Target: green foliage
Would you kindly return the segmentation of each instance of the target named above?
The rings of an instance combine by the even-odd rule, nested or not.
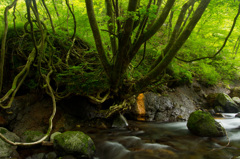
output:
[[[177,80],[177,82],[181,84],[192,83],[193,78],[191,70],[189,69],[189,65],[184,63],[179,63],[173,62],[171,66],[170,65],[170,69],[174,72],[173,73],[172,75],[175,80]]]
[[[98,91],[107,90],[109,87],[108,82],[106,76],[103,75],[103,70],[99,64],[99,66],[95,66],[90,64],[86,61],[85,63],[82,63],[76,66],[72,66],[67,69],[66,70],[56,74],[56,81],[61,87],[61,85],[65,85],[66,87],[66,91],[78,94],[87,95],[97,93]],[[98,59],[91,59],[96,61]]]
[[[200,63],[195,66],[194,70],[198,79],[203,83],[210,85],[212,85],[216,84],[221,80],[221,76],[220,75],[213,66],[209,65],[205,63],[200,62]]]
[[[238,6],[238,1],[215,0],[217,1],[211,1],[208,8],[185,44],[179,52],[177,56],[182,59],[187,60],[214,55],[222,45],[224,40],[228,33],[232,24],[233,19],[237,12]],[[205,84],[210,85],[216,84],[221,80],[228,82],[232,80],[238,79],[240,64],[239,62],[240,58],[239,53],[233,54],[233,49],[236,41],[240,34],[239,21],[234,31],[223,51],[215,59],[207,59],[190,63],[185,63],[181,61],[174,60],[169,68],[172,72],[170,74],[172,78],[182,84],[191,83],[194,78]],[[83,94],[93,94],[100,90],[105,90],[109,88],[107,80],[94,48],[89,52],[84,51],[74,48],[79,55],[78,59],[70,59],[70,63],[69,67],[65,67],[60,70],[56,70],[54,79],[59,87],[64,87],[65,91]],[[40,19],[46,24],[50,35],[50,40],[54,47],[54,64],[58,64],[58,62],[65,58],[72,43],[70,37],[73,32],[74,23],[72,18],[64,1],[55,1],[58,9],[59,17],[57,15],[52,1],[45,1],[50,13],[57,33],[54,35],[51,30],[50,20],[40,1],[37,1],[40,15]],[[168,34],[172,32],[178,16],[181,10],[182,5],[188,1],[181,0],[177,2],[172,10],[174,15],[172,20],[172,24],[167,20],[166,22],[156,35],[147,42],[147,52],[143,55],[143,47],[138,53],[131,63],[125,77],[134,81],[147,74],[151,65],[160,54],[168,42],[169,39]],[[88,20],[84,0],[70,0],[70,4],[75,14],[77,22],[77,37],[81,37],[81,39],[86,39],[90,46],[94,46],[94,40]],[[140,20],[145,16],[148,16],[149,20],[144,31],[148,29],[147,25],[157,16],[157,5],[153,5],[147,10],[148,1],[141,1],[140,6],[136,12],[126,12],[128,0],[119,1],[120,14],[118,19],[122,22],[131,17],[136,22]],[[9,27],[8,38],[13,38],[8,41],[9,46],[6,54],[11,54],[14,48],[18,47],[24,54],[28,55],[31,51],[33,47],[33,43],[29,41],[30,37],[19,38],[13,30],[13,8],[8,13],[9,23]],[[112,56],[109,39],[109,34],[106,30],[109,17],[105,15],[106,11],[104,1],[100,0],[94,0],[94,5],[100,30],[104,45],[111,60]],[[21,28],[27,20],[25,16],[26,12],[26,8],[24,0],[17,3],[17,8],[21,8],[16,11],[16,24],[18,32],[22,34]],[[15,51],[11,63],[14,70],[25,63],[21,59]],[[3,21],[3,15],[5,7],[10,4],[10,1],[0,2],[0,21]],[[31,76],[32,79],[25,83],[31,89],[37,87],[38,83],[35,76]],[[4,28],[4,23],[0,23],[0,36]],[[137,32],[138,28],[134,30],[133,35]],[[45,74],[49,70],[42,70]],[[163,8],[164,4],[160,7]],[[49,53],[51,50],[47,50]]]

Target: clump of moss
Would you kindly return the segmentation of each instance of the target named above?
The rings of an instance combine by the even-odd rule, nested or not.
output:
[[[87,135],[82,132],[78,131],[69,131],[65,132],[54,137],[54,147],[60,155],[72,154],[73,155],[79,155],[79,156],[83,155],[91,158],[93,155],[95,150],[95,146],[91,138]]]
[[[38,131],[25,131],[23,135],[24,135],[23,140],[26,142],[34,142],[42,138],[44,135],[42,132]]]
[[[6,134],[7,132],[7,130],[3,128],[1,128],[0,131],[1,134]]]

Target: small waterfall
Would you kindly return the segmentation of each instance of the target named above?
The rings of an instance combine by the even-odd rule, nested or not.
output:
[[[238,114],[236,113],[221,113],[224,118],[236,118],[234,117]]]
[[[128,123],[126,118],[121,114],[120,113],[120,117],[125,124],[127,127],[128,125]]]
[[[115,120],[113,122],[112,127],[119,128],[123,128],[128,126],[128,123],[126,118],[121,114],[119,114],[119,116],[115,118]]]

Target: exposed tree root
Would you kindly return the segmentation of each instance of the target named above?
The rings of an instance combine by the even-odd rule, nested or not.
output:
[[[126,99],[120,104],[117,104],[112,106],[106,111],[104,115],[106,119],[107,118],[110,118],[116,114],[120,114],[119,113],[123,114],[127,111],[131,109],[131,106],[134,102],[135,104],[135,96],[130,97],[132,98]]]
[[[101,92],[98,92],[97,97],[89,96],[91,95],[87,96],[92,102],[93,102],[97,104],[100,104],[104,102],[108,99],[109,99],[110,91],[108,91],[105,96],[101,98],[100,96]]]
[[[1,107],[5,109],[10,108],[13,101],[15,95],[18,90],[25,79],[29,72],[30,67],[35,58],[36,54],[36,52],[34,48],[31,53],[29,55],[28,60],[26,64],[20,73],[18,73],[14,79],[12,86],[12,87],[0,100],[0,105]],[[10,96],[12,93],[12,96],[7,106],[3,106],[1,103],[2,103],[7,100]],[[19,77],[20,78],[21,78],[22,76],[22,78],[18,84]]]
[[[12,145],[17,146],[27,146],[39,144],[43,142],[50,134],[52,130],[53,123],[53,119],[56,113],[56,103],[55,96],[54,96],[52,88],[50,84],[50,75],[51,75],[53,71],[52,70],[46,75],[48,76],[43,75],[43,77],[51,94],[52,101],[53,103],[53,109],[52,114],[49,119],[49,125],[47,133],[40,139],[38,141],[27,143],[15,142],[11,141],[5,137],[5,136],[0,133],[0,138],[6,142]]]
[[[4,68],[5,56],[6,50],[5,45],[6,47],[6,42],[8,27],[8,20],[7,15],[8,17],[8,12],[17,2],[17,0],[14,0],[13,3],[5,8],[4,16],[4,20],[5,24],[4,32],[1,45],[1,50],[0,61],[1,59],[0,64],[0,94],[2,90],[3,80],[3,74]]]

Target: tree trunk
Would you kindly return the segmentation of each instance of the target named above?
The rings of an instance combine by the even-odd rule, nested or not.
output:
[[[188,38],[199,20],[207,7],[210,1],[211,0],[202,0],[197,9],[194,13],[193,16],[191,20],[186,27],[179,37],[169,50],[166,55],[160,63],[145,76],[138,81],[137,82],[135,85],[134,89],[135,89],[134,91],[138,92],[142,90],[145,87],[154,79],[165,69],[167,68],[167,67],[175,56],[179,50]]]

